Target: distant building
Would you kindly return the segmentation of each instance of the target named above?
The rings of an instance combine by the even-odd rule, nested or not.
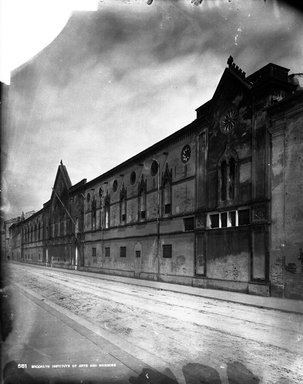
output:
[[[12,245],[12,238],[13,232],[10,232],[13,225],[20,222],[20,216],[13,218],[4,221],[4,245],[5,243],[4,250],[4,254],[1,256],[3,257],[7,259],[8,259],[12,258],[12,254],[13,250]]]
[[[64,164],[59,165],[51,198],[40,211],[14,225],[15,239],[20,235],[20,260],[24,261],[133,277],[171,282],[206,288],[216,288],[265,295],[303,299],[302,269],[300,256],[303,245],[303,91],[295,76],[289,76],[289,69],[270,63],[249,76],[236,66],[231,57],[211,100],[196,109],[197,117],[192,123],[111,170],[88,182],[84,179],[73,187]]]

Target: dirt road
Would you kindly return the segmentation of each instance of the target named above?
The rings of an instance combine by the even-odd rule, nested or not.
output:
[[[289,383],[303,383],[303,316],[278,311],[246,306],[238,304],[127,284],[89,277],[56,269],[31,267],[23,265],[12,265],[10,275],[12,281],[35,292],[51,302],[92,323],[111,337],[113,342],[118,341],[129,353],[141,354],[145,362],[156,369],[163,369],[164,365],[179,384],[208,383],[228,384],[245,383],[262,383],[266,384]],[[161,368],[156,365],[160,359],[163,364]],[[139,379],[133,379],[134,383],[140,383]]]

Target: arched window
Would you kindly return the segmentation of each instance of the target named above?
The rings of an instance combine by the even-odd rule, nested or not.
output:
[[[65,235],[64,231],[65,223],[65,218],[63,215],[60,220],[60,236],[64,236]]]
[[[103,216],[104,218],[103,209],[103,190],[100,186],[99,191],[100,204],[99,202],[100,211],[98,223],[98,227],[101,228],[103,227]]]
[[[229,161],[229,177],[228,181],[229,187],[229,199],[234,199],[235,197],[235,185],[236,167],[236,163],[234,158],[231,158]]]
[[[168,183],[167,182],[163,189],[163,200],[164,210],[164,214],[170,214],[171,212],[171,185]]]
[[[225,160],[223,160],[221,164],[220,173],[221,171],[221,199],[222,201],[226,201],[227,197],[227,164]]]
[[[138,220],[145,220],[146,218],[146,182],[142,174],[141,179],[141,180],[138,186]]]
[[[219,184],[219,191],[218,191],[220,203],[231,201],[236,198],[237,180],[237,156],[235,152],[230,150],[226,151],[219,162],[218,172]]]
[[[127,191],[123,183],[120,193],[120,222],[121,224],[125,224],[126,222],[126,214],[127,212],[126,207],[126,203]]]
[[[110,197],[107,191],[107,194],[104,200],[104,211],[105,221],[104,219],[105,227],[106,229],[110,227]]]
[[[166,162],[166,168],[164,173],[162,176],[162,195],[163,215],[167,215],[172,213],[172,185],[171,187],[172,181],[172,168],[170,171]]]
[[[92,230],[95,230],[96,228],[96,215],[97,203],[95,197],[93,197],[91,207],[91,222]]]

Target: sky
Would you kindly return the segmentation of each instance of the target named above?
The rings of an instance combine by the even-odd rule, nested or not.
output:
[[[48,14],[45,7],[37,6],[36,11],[21,9],[25,25],[12,18],[7,24],[7,36],[13,35],[11,44],[6,43],[8,62],[11,73],[4,111],[4,127],[2,131],[2,209],[7,217],[19,216],[22,211],[39,210],[49,198],[60,160],[65,164],[73,185],[85,177],[89,181],[193,121],[196,116],[194,110],[211,98],[222,75],[229,55],[248,75],[270,62],[290,68],[290,73],[302,72],[303,56],[303,32],[302,13],[284,3],[272,0],[204,0],[199,6],[190,0],[107,0],[85,3],[89,10],[83,11],[79,0],[76,7],[70,3],[60,11],[60,3],[39,0],[52,8]],[[26,33],[30,25],[34,33]],[[13,57],[16,52],[20,53],[19,57]]]

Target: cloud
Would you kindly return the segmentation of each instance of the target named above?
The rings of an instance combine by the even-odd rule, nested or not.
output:
[[[5,195],[10,205],[12,214],[19,214],[22,210],[40,207],[49,197],[59,161],[63,159],[74,183],[83,178],[92,179],[187,124],[195,118],[195,109],[211,98],[226,64],[227,57],[232,53],[236,62],[249,74],[271,61],[299,71],[298,65],[302,62],[302,29],[301,16],[289,9],[281,6],[275,11],[276,4],[272,2],[237,1],[227,2],[203,2],[199,7],[189,6],[187,1],[154,1],[151,6],[142,7],[114,6],[100,7],[100,12],[78,12],[73,15],[60,35],[38,55],[13,73],[9,96],[9,118],[4,136],[5,146],[8,156],[7,166],[3,174],[7,184]]]

